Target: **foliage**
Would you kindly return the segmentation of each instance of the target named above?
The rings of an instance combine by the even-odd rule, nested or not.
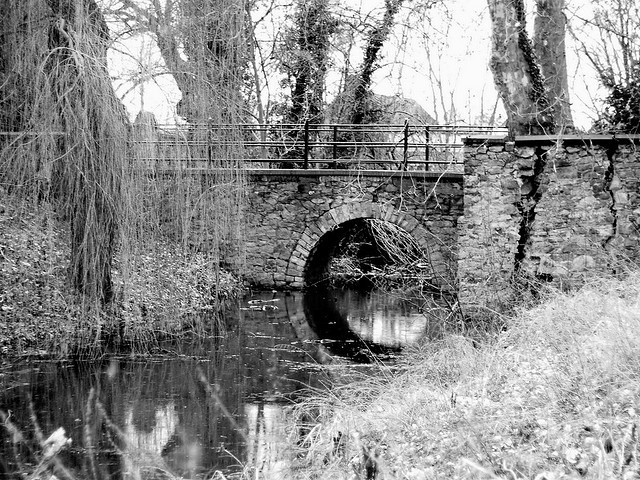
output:
[[[634,273],[624,280],[600,280],[574,294],[551,292],[542,304],[507,320],[507,329],[494,338],[479,342],[460,335],[447,335],[439,342],[427,342],[409,355],[401,365],[391,368],[381,367],[374,376],[333,389],[329,394],[311,397],[299,409],[299,419],[305,426],[294,439],[300,446],[300,478],[349,478],[354,471],[362,478],[406,478],[417,479],[458,478],[515,479],[636,478],[639,473],[637,432],[640,388],[640,343],[637,336],[628,334],[640,328],[640,274]]]

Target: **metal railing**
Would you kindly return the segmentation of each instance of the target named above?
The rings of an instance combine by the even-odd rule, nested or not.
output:
[[[246,166],[265,168],[334,168],[339,169],[364,168],[429,170],[435,166],[462,165],[462,138],[471,135],[489,135],[504,136],[507,132],[505,128],[459,125],[411,125],[408,121],[401,125],[387,125],[313,124],[306,122],[302,124],[259,124],[225,125],[204,124],[194,125],[136,125],[138,133],[134,139],[139,151],[137,158],[144,160],[186,160],[194,162],[214,162],[232,153],[240,151]]]

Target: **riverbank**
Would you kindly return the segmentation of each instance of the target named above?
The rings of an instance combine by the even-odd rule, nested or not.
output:
[[[521,479],[640,478],[638,433],[640,398],[640,273],[633,273],[623,280],[600,280],[571,295],[552,291],[538,306],[506,319],[507,329],[493,339],[478,343],[464,337],[451,335],[435,343],[429,343],[408,353],[397,371],[381,366],[379,374],[311,398],[297,408],[299,424],[293,438],[300,449],[296,478],[374,479]]]
[[[231,274],[220,270],[203,254],[187,254],[180,246],[167,241],[154,240],[145,245],[139,245],[125,264],[121,251],[114,262],[113,277],[116,300],[107,312],[88,314],[68,286],[66,278],[69,255],[69,235],[67,226],[56,219],[55,213],[47,206],[26,206],[3,194],[0,198],[0,319],[0,355],[39,355],[62,356],[84,352],[99,351],[106,341],[124,345],[135,353],[153,349],[155,341],[162,337],[177,335],[195,328],[206,329],[202,322],[215,322],[214,314],[207,319],[205,314],[214,312],[226,301],[239,293],[242,284]]]

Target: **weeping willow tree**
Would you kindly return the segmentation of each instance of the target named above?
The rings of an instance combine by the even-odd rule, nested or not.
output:
[[[69,220],[71,239],[71,259],[68,273],[71,284],[90,303],[109,304],[113,297],[111,271],[119,221],[121,217],[122,175],[127,154],[127,122],[123,107],[114,94],[106,67],[106,53],[109,36],[104,19],[93,0],[9,0],[4,2],[2,49],[2,98],[7,108],[2,119],[5,132],[2,153],[2,181],[12,192],[22,196],[53,202],[61,214]]]
[[[134,281],[129,275],[159,243],[178,239],[184,251],[207,250],[214,279],[205,286],[214,299],[220,265],[226,262],[241,268],[241,215],[244,179],[241,171],[242,139],[238,126],[244,109],[241,91],[244,51],[242,5],[229,1],[184,0],[173,18],[176,47],[181,51],[180,61],[189,61],[189,69],[171,72],[181,80],[182,101],[177,109],[188,123],[172,129],[169,137],[154,126],[155,138],[165,139],[164,146],[135,143],[148,140],[129,124],[123,105],[114,93],[106,61],[109,33],[105,19],[95,0],[4,0],[0,15],[2,31],[0,38],[0,92],[2,132],[0,136],[0,182],[14,197],[53,206],[58,217],[68,221],[70,236],[69,282],[82,300],[81,304],[95,310],[124,301],[136,291],[141,305],[150,293]],[[149,161],[151,151],[162,152],[169,169]],[[118,262],[117,298],[114,292],[113,262]],[[156,266],[157,276],[168,275]],[[200,167],[196,176],[190,167]],[[215,127],[224,122],[228,128]]]

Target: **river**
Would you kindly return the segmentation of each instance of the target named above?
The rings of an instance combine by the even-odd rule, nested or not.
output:
[[[401,348],[438,333],[438,325],[421,312],[424,304],[381,293],[338,290],[317,292],[262,292],[244,298],[237,309],[228,313],[221,335],[166,344],[165,354],[149,356],[108,355],[97,361],[6,361],[0,370],[0,409],[11,416],[4,424],[16,426],[25,440],[15,447],[16,434],[0,426],[0,478],[20,478],[18,472],[33,469],[40,453],[35,440],[40,429],[44,438],[61,426],[72,441],[58,458],[75,478],[129,479],[152,478],[211,478],[217,470],[227,476],[248,467],[258,473],[256,478],[280,478],[289,469],[295,453],[288,446],[292,407],[300,396],[340,381],[342,373],[358,369],[375,369],[378,362],[391,362]]]

